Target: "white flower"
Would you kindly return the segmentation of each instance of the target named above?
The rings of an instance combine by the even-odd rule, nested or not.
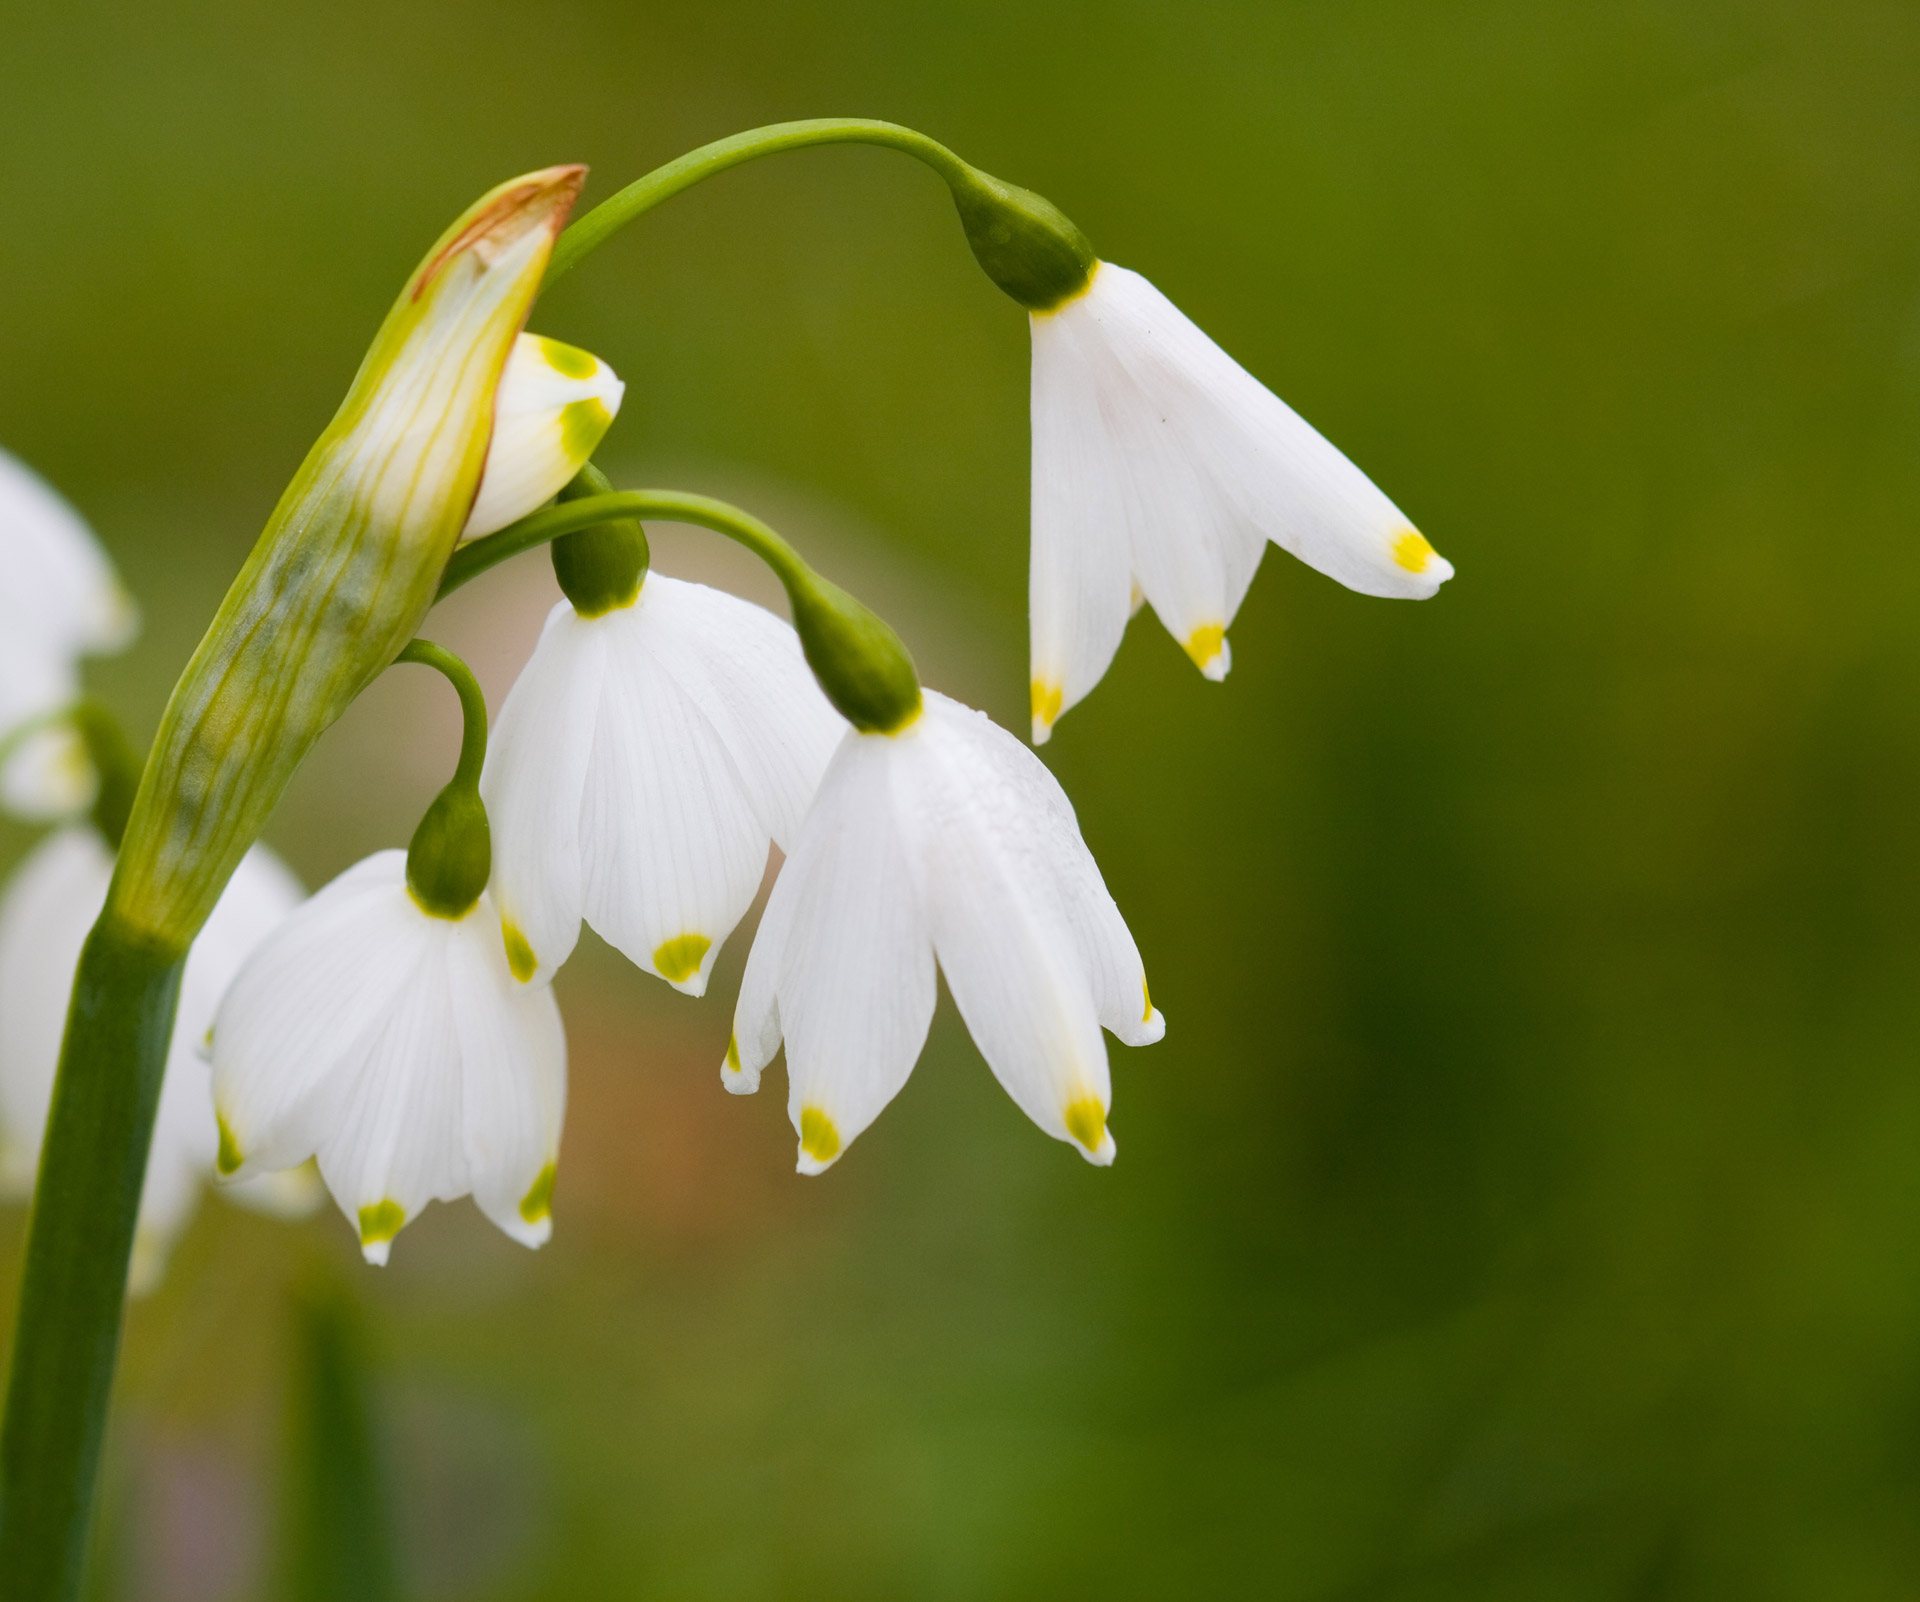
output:
[[[1129,1046],[1151,1043],[1164,1033],[1164,1020],[1150,1002],[1139,952],[1080,835],[1069,801],[1043,763],[985,716],[926,690],[921,716],[895,735],[849,733],[842,741],[769,902],[747,965],[722,1082],[734,1091],[751,1091],[784,1037],[789,1075],[789,1115],[800,1138],[799,1171],[816,1174],[829,1165],[902,1087],[921,1050],[934,1008],[936,958],[973,1038],[1004,1088],[1038,1126],[1100,1165],[1111,1162],[1116,1146],[1106,1123],[1111,1091],[1102,1025]]]
[[[624,394],[624,384],[609,367],[587,352],[538,335],[522,333],[513,345],[496,395],[493,430],[478,495],[460,536],[463,541],[495,532],[550,500],[587,462],[616,417]]]
[[[1032,314],[1031,680],[1034,740],[1045,741],[1056,718],[1088,694],[1107,669],[1132,612],[1145,600],[1209,679],[1224,678],[1231,661],[1226,634],[1270,539],[1320,571],[1365,595],[1429,598],[1454,570],[1358,468],[1233,360],[1139,274],[1102,262],[1083,293],[1052,311]]]
[[[48,836],[20,864],[0,900],[0,1190],[23,1197],[31,1190],[49,1107],[74,973],[84,939],[103,905],[113,860],[95,830],[75,825]],[[225,988],[247,956],[302,898],[299,884],[265,847],[257,847],[244,859],[188,956],[137,1221],[131,1288],[136,1295],[157,1283],[169,1250],[196,1206],[201,1186],[214,1172],[217,1138],[204,1038]],[[279,1215],[302,1210],[316,1198],[309,1177],[299,1172],[237,1186],[234,1199]]]
[[[514,972],[524,980],[551,973],[572,953],[582,918],[638,965],[692,995],[702,994],[716,952],[751,903],[764,876],[770,839],[784,848],[793,840],[846,724],[821,694],[790,625],[759,607],[712,588],[651,573],[633,602],[589,619],[561,601],[547,619],[539,644],[497,716],[481,787],[493,828],[493,890]]]
[[[129,643],[137,626],[136,612],[87,525],[66,502],[16,458],[0,450],[0,668],[0,742],[15,734],[16,741],[0,766],[0,806],[34,820],[68,815],[85,807],[93,794],[95,776],[77,732],[62,722],[31,730],[25,726],[72,703],[78,695],[78,660],[84,655],[116,651]]]
[[[213,1034],[214,1100],[220,1124],[219,1169],[235,1177],[288,1168],[317,1155],[321,1176],[359,1235],[368,1262],[386,1263],[392,1237],[428,1202],[472,1194],[485,1214],[516,1241],[538,1247],[551,1233],[550,1206],[565,1097],[565,1041],[551,990],[521,986],[509,974],[492,906],[485,894],[458,920],[432,916],[413,899],[406,882],[406,852],[376,853],[335,879],[289,917],[241,970],[220,1009]]]

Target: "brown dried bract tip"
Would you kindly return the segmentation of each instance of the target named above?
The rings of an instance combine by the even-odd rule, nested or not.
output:
[[[503,185],[449,241],[421,269],[410,294],[416,301],[452,259],[469,250],[484,265],[490,265],[498,254],[536,228],[544,225],[556,236],[564,224],[584,182],[588,168],[583,164],[563,164],[535,172]]]

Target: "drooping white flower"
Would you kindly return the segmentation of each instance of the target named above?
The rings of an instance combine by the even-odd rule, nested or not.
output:
[[[923,1045],[934,1007],[936,958],[970,1033],[1003,1087],[1038,1126],[1100,1165],[1111,1162],[1116,1146],[1107,1125],[1111,1085],[1102,1026],[1131,1046],[1160,1039],[1165,1023],[1151,1002],[1138,950],[1092,859],[1065,794],[1037,757],[983,715],[926,690],[921,715],[895,735],[849,733],[840,745],[770,900],[747,964],[722,1081],[733,1091],[750,1092],[784,1038],[800,1172],[816,1174],[832,1163],[904,1085]]]
[[[31,1189],[48,1113],[74,972],[84,940],[105,900],[113,859],[95,830],[74,825],[49,835],[21,862],[0,899],[0,1191],[24,1197]],[[222,995],[245,958],[301,900],[301,888],[270,850],[256,846],[242,862],[190,952],[160,1097],[136,1229],[131,1286],[136,1295],[157,1283],[172,1245],[193,1213],[202,1186],[214,1173],[217,1138],[204,1040]],[[233,1189],[234,1200],[280,1216],[308,1209],[318,1197],[308,1174],[271,1175]]]
[[[0,658],[0,742],[9,742],[0,769],[0,806],[32,820],[66,816],[88,805],[95,778],[78,733],[62,722],[29,727],[73,702],[79,693],[78,663],[81,656],[117,651],[129,643],[137,627],[137,614],[86,523],[54,490],[17,459],[0,450]]]
[[[393,1236],[428,1202],[472,1194],[485,1215],[515,1240],[537,1247],[551,1235],[550,1207],[565,1098],[566,1041],[550,988],[520,986],[509,973],[492,904],[484,894],[458,919],[426,913],[408,889],[405,851],[378,852],[336,878],[291,915],[241,969],[217,1015],[213,1038],[214,1101],[220,1124],[219,1170],[240,1177],[293,1167],[315,1156],[327,1187],[358,1233],[368,1262],[385,1264]]]
[[[608,366],[588,352],[535,334],[521,333],[512,348],[496,396],[493,430],[477,498],[460,536],[463,541],[492,533],[539,507],[557,493],[589,459],[614,420],[624,395],[624,384]]]
[[[1143,598],[1209,679],[1224,678],[1231,661],[1226,635],[1269,540],[1350,588],[1368,595],[1430,598],[1453,571],[1399,509],[1350,461],[1224,352],[1140,274],[1101,262],[1085,291],[1051,311],[1032,313],[1031,680],[1034,740],[1043,742],[1057,718],[1091,691],[1110,663],[1129,619]]]
[[[632,602],[589,618],[563,600],[550,613],[538,646],[497,716],[481,788],[493,826],[493,891],[515,973],[524,980],[550,975],[573,950],[582,918],[635,963],[692,995],[701,995],[718,949],[751,903],[764,875],[769,842],[791,844],[846,724],[821,695],[790,625],[758,606],[703,585],[649,573]]]

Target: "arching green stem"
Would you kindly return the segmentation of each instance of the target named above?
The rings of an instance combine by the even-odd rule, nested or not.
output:
[[[925,135],[903,126],[870,119],[826,118],[788,122],[753,129],[707,144],[651,171],[573,222],[558,240],[543,283],[550,287],[608,238],[657,205],[709,177],[764,156],[823,145],[857,143],[891,148],[921,160],[950,183],[965,180],[972,170],[954,152]]]
[[[457,655],[434,643],[416,637],[398,653],[394,662],[426,665],[441,673],[455,689],[461,705],[463,724],[461,754],[452,780],[454,784],[477,785],[486,754],[488,715],[483,693],[470,669]]]
[[[912,722],[920,709],[920,688],[910,655],[896,633],[867,606],[814,571],[785,538],[750,513],[713,498],[678,491],[644,490],[594,494],[562,501],[457,551],[445,570],[438,595],[441,599],[497,563],[547,542],[617,518],[652,518],[707,528],[743,544],[766,562],[784,586],[806,657],[828,698],[855,727],[868,732],[895,732]]]
[[[770,526],[743,510],[708,496],[669,490],[614,491],[564,501],[534,513],[489,536],[461,547],[446,566],[436,600],[441,600],[496,564],[562,537],[619,518],[654,519],[706,528],[724,535],[747,547],[767,563],[791,594],[795,581],[803,583],[815,576],[798,552]]]
[[[431,915],[458,920],[472,909],[487,884],[491,868],[490,825],[478,790],[487,748],[487,708],[479,686],[467,665],[452,653],[431,642],[415,638],[394,660],[431,666],[456,688],[463,714],[462,746],[455,774],[426,811],[409,844],[406,880],[417,904]]]
[[[1098,260],[1085,235],[1048,200],[979,171],[942,144],[911,128],[872,119],[828,118],[774,124],[714,141],[646,174],[570,225],[558,240],[542,286],[551,286],[619,230],[662,202],[708,177],[763,156],[822,145],[863,144],[895,150],[922,162],[947,182],[971,246],[984,271],[1012,298],[1033,310],[1049,310],[1084,289]]]

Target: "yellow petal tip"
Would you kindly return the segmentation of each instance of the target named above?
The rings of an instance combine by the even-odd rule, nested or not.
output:
[[[683,984],[698,974],[703,958],[712,945],[709,938],[699,933],[686,933],[662,943],[653,954],[653,963],[659,974],[673,984]]]
[[[536,955],[522,930],[509,918],[503,917],[501,921],[504,948],[510,970],[516,980],[525,983],[531,980],[538,967]]]
[[[1224,677],[1230,662],[1223,623],[1205,624],[1193,630],[1184,643],[1184,648],[1191,659],[1205,676],[1217,680]]]
[[[1068,1105],[1064,1113],[1064,1120],[1069,1134],[1090,1153],[1097,1152],[1106,1139],[1106,1111],[1098,1099],[1090,1096],[1083,1096]]]
[[[1408,529],[1395,539],[1392,546],[1392,554],[1395,564],[1412,574],[1424,573],[1437,553],[1427,539],[1416,530]]]
[[[530,1225],[537,1224],[550,1217],[552,1199],[556,1176],[556,1165],[550,1162],[544,1167],[519,1205],[518,1210],[521,1218]]]
[[[833,1120],[819,1107],[803,1107],[800,1123],[800,1141],[802,1152],[816,1162],[825,1164],[837,1157],[841,1150],[841,1140]]]

